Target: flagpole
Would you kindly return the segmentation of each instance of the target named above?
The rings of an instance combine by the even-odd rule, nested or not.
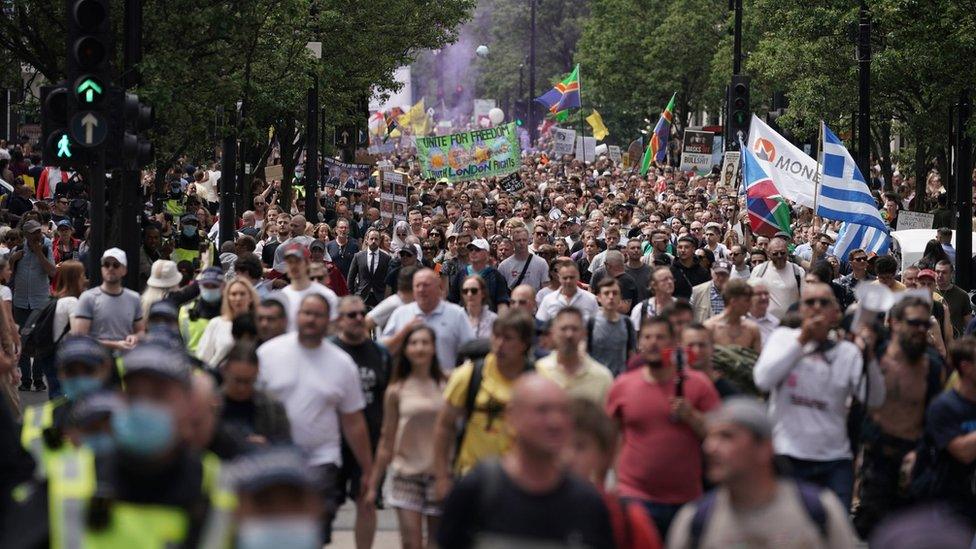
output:
[[[817,170],[816,174],[813,219],[816,222],[818,218],[818,207],[820,186],[822,177],[821,172],[823,163],[824,145],[824,129],[825,125],[823,120],[821,120],[819,131],[819,148],[817,156]],[[820,228],[818,223],[814,223],[818,230],[818,232]]]
[[[579,70],[579,65],[577,65],[576,70],[577,76],[578,90],[580,97],[579,122],[579,126],[580,132],[581,137],[585,137],[584,114],[582,90],[582,83],[581,74]],[[584,163],[585,161],[585,154],[586,148],[584,143],[583,147],[584,157]]]

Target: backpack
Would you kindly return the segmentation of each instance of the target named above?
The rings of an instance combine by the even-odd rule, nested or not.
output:
[[[823,488],[803,481],[795,481],[797,491],[803,507],[811,521],[815,524],[822,537],[826,540],[828,535],[827,528],[827,514],[820,497]],[[713,512],[717,497],[717,490],[712,490],[704,495],[697,503],[690,526],[689,541],[689,547],[695,549],[700,546],[701,540]]]
[[[22,348],[23,353],[34,358],[42,358],[52,355],[55,351],[58,344],[69,330],[70,322],[56,340],[53,336],[53,325],[58,299],[53,297],[42,308],[32,310],[20,332]]]

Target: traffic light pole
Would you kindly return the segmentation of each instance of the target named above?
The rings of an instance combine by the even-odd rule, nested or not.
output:
[[[106,210],[105,205],[105,156],[104,149],[95,149],[90,154],[89,171],[86,175],[90,190],[90,228],[88,258],[88,271],[91,288],[102,284],[100,267],[102,255],[106,248],[105,239]],[[130,269],[138,273],[138,259],[128,256],[128,262]]]
[[[860,0],[858,44],[857,52],[859,79],[859,100],[857,132],[858,136],[857,157],[857,163],[865,179],[869,181],[871,177],[870,162],[870,83],[871,47],[871,16],[866,4],[866,0]]]
[[[534,105],[536,78],[536,0],[529,0],[530,6],[530,33],[529,56],[529,95],[526,106],[527,112],[526,114],[529,127],[530,147],[534,147],[537,139],[539,122],[536,117],[536,111]]]
[[[966,130],[971,112],[971,102],[969,90],[964,90],[960,95],[957,111],[955,154],[956,228],[956,239],[955,244],[956,252],[955,283],[967,291],[972,288],[971,272],[972,244],[972,203],[973,199],[972,184],[972,154],[973,146],[971,138]]]
[[[316,191],[318,187],[318,130],[317,126],[319,105],[318,94],[318,78],[313,74],[313,85],[308,89],[307,100],[307,111],[305,143],[305,210],[304,214],[307,221],[314,224],[319,223],[318,209],[319,205]]]
[[[120,247],[126,254],[132,268],[128,269],[124,282],[126,287],[139,292],[139,263],[141,238],[140,223],[143,210],[141,198],[141,173],[139,169],[131,169],[127,167],[120,170],[121,180],[115,187],[120,190],[121,211],[115,214],[119,215]],[[137,64],[141,61],[142,47],[142,0],[125,0],[124,25],[124,40],[122,82],[123,88],[128,91],[138,85],[139,79]]]
[[[223,151],[219,192],[220,196],[219,211],[219,241],[218,248],[225,242],[234,240],[236,235],[235,198],[234,194],[236,190],[237,143],[236,132],[229,130],[223,141]],[[237,128],[237,115],[236,110],[231,119],[230,128]]]

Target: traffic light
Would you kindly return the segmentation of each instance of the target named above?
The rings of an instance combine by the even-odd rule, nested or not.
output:
[[[71,138],[68,131],[68,108],[70,92],[63,81],[59,86],[42,86],[40,92],[42,127],[41,143],[43,160],[46,165],[54,165],[67,168],[75,165],[79,160],[78,156],[80,152],[77,145]]]
[[[153,162],[154,150],[153,145],[145,134],[154,124],[154,111],[152,107],[141,102],[137,95],[129,93],[121,94],[123,103],[121,111],[123,116],[124,125],[121,134],[121,144],[120,148],[124,164],[134,169],[141,168]]]
[[[110,104],[106,100],[113,77],[111,59],[114,50],[111,30],[109,6],[108,0],[67,0],[68,28],[68,72],[67,102],[67,129],[70,142],[82,149],[94,149],[103,145],[110,133]],[[63,154],[63,148],[57,151]]]
[[[738,150],[740,140],[744,142],[748,139],[749,127],[751,119],[750,102],[750,80],[748,76],[740,75],[733,75],[731,84],[729,88],[728,113],[728,119],[727,123],[729,127],[730,150]]]
[[[520,99],[514,101],[513,110],[513,117],[515,122],[517,126],[523,126],[525,121],[526,116],[525,101]]]

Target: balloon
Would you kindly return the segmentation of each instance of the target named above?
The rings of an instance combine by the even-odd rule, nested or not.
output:
[[[489,48],[485,45],[479,45],[476,49],[476,54],[481,58],[487,58],[489,54]]]
[[[488,114],[488,118],[493,125],[497,125],[501,123],[505,119],[504,111],[497,107],[496,107],[489,110]]]

